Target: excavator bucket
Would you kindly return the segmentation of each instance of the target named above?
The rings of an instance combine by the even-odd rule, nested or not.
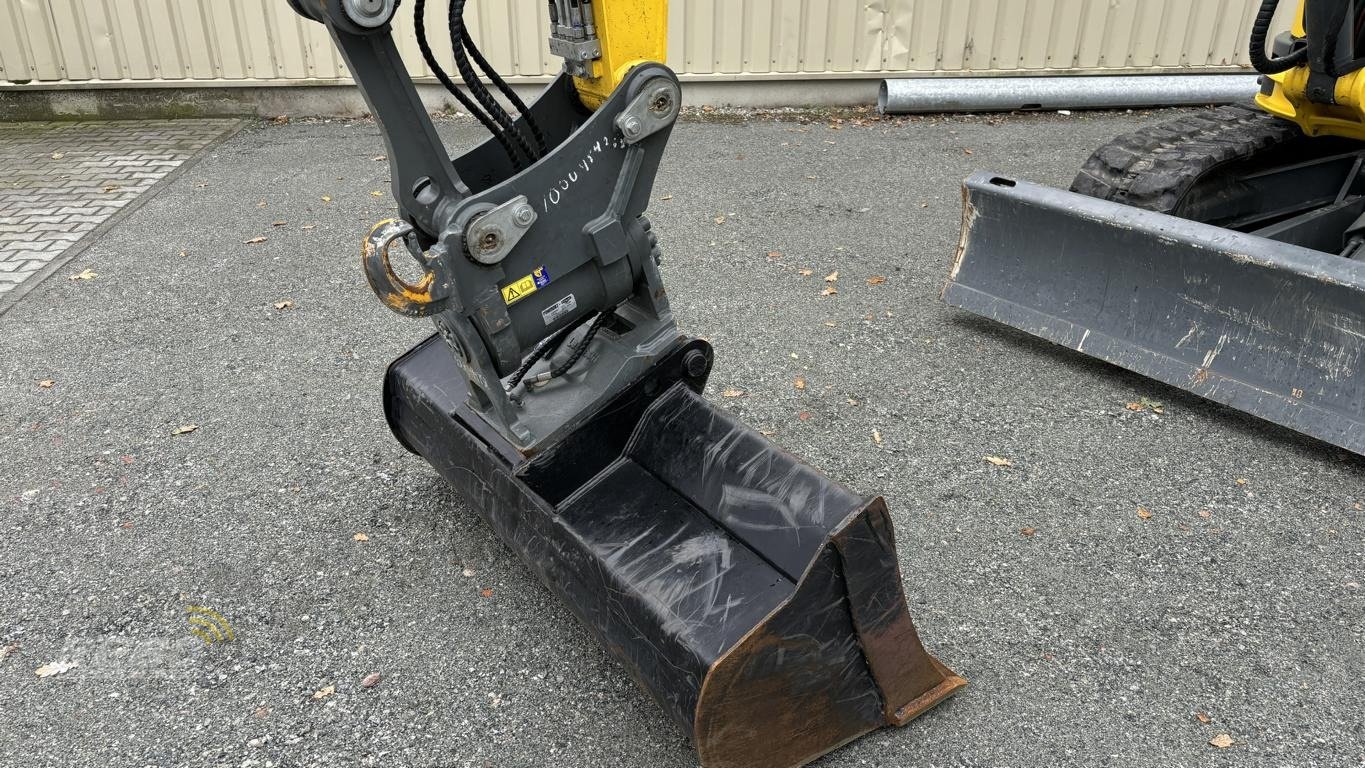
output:
[[[1365,264],[1339,255],[981,172],[965,182],[962,241],[942,298],[950,304],[1360,454],[1365,452]],[[1365,201],[1351,198],[1323,210],[1321,215],[1354,218]]]
[[[689,341],[663,357],[644,376],[565,437],[529,458],[489,431],[467,405],[465,385],[447,345],[434,336],[392,365],[386,380],[385,407],[392,430],[406,447],[426,458],[692,739],[704,766],[757,768],[799,766],[875,728],[908,723],[966,683],[925,651],[907,612],[890,518],[881,498],[862,499],[776,447],[701,397],[712,353],[705,341]]]

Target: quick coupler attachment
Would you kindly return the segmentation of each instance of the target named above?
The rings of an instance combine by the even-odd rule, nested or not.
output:
[[[978,173],[965,182],[962,242],[943,294],[944,302],[1360,454],[1365,453],[1365,262],[988,173]]]
[[[754,768],[799,766],[872,730],[906,723],[966,684],[924,650],[907,610],[889,515],[881,498],[864,500],[778,448],[701,397],[712,354],[705,342],[692,340],[661,356],[651,370],[569,434],[528,460],[478,425],[448,348],[435,336],[392,365],[385,386],[386,412],[395,434],[408,448],[426,458],[692,739],[704,766]]]

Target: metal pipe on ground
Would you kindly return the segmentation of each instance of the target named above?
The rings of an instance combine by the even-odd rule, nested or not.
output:
[[[1088,76],[888,79],[881,83],[877,110],[883,114],[906,114],[952,112],[974,112],[1198,106],[1251,101],[1258,89],[1258,77],[1254,75],[1147,75],[1143,76]]]

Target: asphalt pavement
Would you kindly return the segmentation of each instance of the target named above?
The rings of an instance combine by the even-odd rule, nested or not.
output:
[[[431,331],[380,306],[359,271],[358,241],[373,222],[391,215],[383,144],[373,122],[257,124],[233,136],[159,191],[0,317],[0,649],[0,766],[695,766],[686,738],[432,471],[389,436],[378,396],[385,365]],[[979,167],[1064,187],[1091,150],[1116,134],[1171,114],[1080,113],[881,121],[708,116],[677,128],[651,206],[674,310],[687,330],[713,342],[719,360],[707,395],[844,484],[889,499],[911,611],[927,647],[971,683],[961,694],[902,729],[880,731],[819,760],[817,766],[1365,766],[1365,460],[950,309],[937,300],[959,236],[960,180]],[[232,627],[233,639],[206,645],[189,630],[187,605],[213,609]],[[454,148],[481,138],[477,124],[445,119],[439,129]]]

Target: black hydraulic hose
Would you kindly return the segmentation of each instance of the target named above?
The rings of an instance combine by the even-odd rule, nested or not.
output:
[[[471,37],[467,33],[464,37],[465,49],[478,67],[482,70],[492,83],[519,112],[523,116],[533,135],[538,151],[538,157],[543,157],[548,151],[545,137],[534,117],[530,112],[526,104],[496,71],[482,54]]]
[[[550,378],[556,378],[568,372],[582,357],[586,352],[598,331],[614,316],[613,312],[609,311],[599,314],[587,331],[582,341],[568,360],[559,366],[552,369],[550,373]]]
[[[414,10],[414,21],[417,40],[420,51],[428,67],[445,88],[458,100],[460,104],[486,128],[499,142],[517,170],[521,171],[522,165],[511,144],[498,127],[478,105],[454,83],[436,59],[427,39],[424,20],[425,0],[416,0]]]
[[[497,102],[479,80],[465,49],[464,42],[466,32],[463,22],[463,12],[466,0],[451,0],[449,11],[449,30],[457,67],[463,80],[474,97],[527,159],[534,162],[537,158],[516,128],[507,112]]]
[[[1282,73],[1307,62],[1309,53],[1307,48],[1301,48],[1284,57],[1273,58],[1265,52],[1271,26],[1280,0],[1264,0],[1253,24],[1250,43],[1250,58],[1254,68],[1262,74],[1271,75]]]
[[[570,326],[563,329],[552,337],[541,343],[526,360],[523,365],[511,376],[505,388],[510,391],[523,381],[531,369],[547,355],[558,348],[568,336],[580,326]]]

